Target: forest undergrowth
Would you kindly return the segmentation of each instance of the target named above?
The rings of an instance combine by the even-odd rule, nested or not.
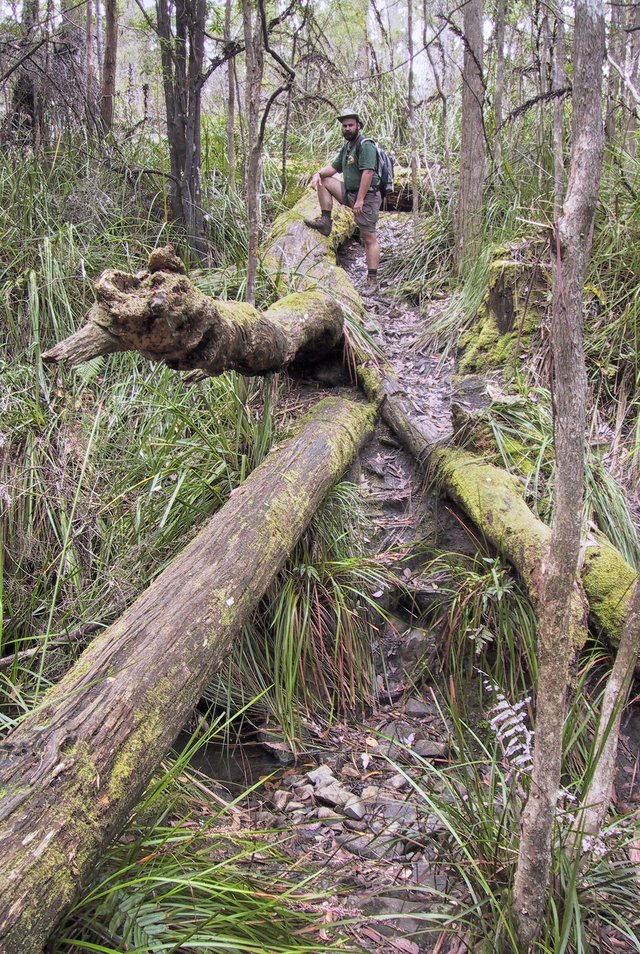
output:
[[[2,351],[0,357],[0,504],[2,511],[0,562],[0,717],[3,734],[15,727],[77,658],[92,636],[117,618],[285,434],[293,416],[283,381],[247,382],[230,373],[189,387],[177,375],[131,354],[96,359],[74,370],[44,368],[40,354],[78,326],[92,301],[92,280],[106,266],[138,271],[153,248],[172,240],[189,263],[188,247],[166,220],[167,197],[158,180],[135,171],[164,161],[146,143],[137,153],[98,163],[84,147],[62,142],[42,162],[0,157]],[[399,587],[396,572],[408,555],[367,553],[367,516],[353,484],[337,487],[238,642],[228,668],[211,687],[191,744],[165,762],[89,888],[51,942],[51,952],[197,950],[298,952],[360,949],[351,930],[355,918],[318,871],[287,850],[289,832],[248,829],[245,794],[225,805],[188,764],[193,751],[245,723],[277,725],[288,743],[304,751],[302,727],[309,714],[329,725],[376,708],[378,690],[373,665],[376,634],[385,621],[374,591]],[[439,589],[423,624],[443,633],[437,672],[422,674],[416,691],[435,683],[452,753],[445,767],[413,756],[404,771],[420,813],[438,818],[443,830],[434,862],[451,887],[436,896],[425,890],[423,921],[456,950],[505,951],[514,935],[507,915],[522,808],[529,790],[532,700],[536,677],[536,614],[511,570],[479,540],[475,558],[444,552],[420,553],[423,581]],[[613,155],[604,181],[589,280],[585,330],[591,397],[585,527],[601,529],[634,567],[639,567],[637,486],[640,469],[640,387],[637,283],[640,216],[633,190],[620,188]],[[613,805],[605,827],[583,859],[571,855],[579,806],[597,761],[594,738],[608,649],[594,637],[579,659],[565,731],[563,797],[556,822],[552,882],[540,952],[639,950],[637,900],[638,808]],[[424,212],[412,243],[389,256],[383,274],[399,293],[431,309],[423,347],[450,353],[473,322],[489,286],[491,261],[524,241],[537,241],[550,223],[550,208],[538,197],[533,176],[491,193],[482,253],[464,282],[454,274],[452,198],[445,189],[424,188]],[[547,315],[507,366],[507,399],[489,408],[490,459],[520,476],[531,508],[547,523],[551,517],[553,470]],[[233,185],[214,180],[205,195],[214,252],[206,269],[191,259],[193,280],[220,297],[244,297],[246,209]],[[302,130],[284,202],[296,201],[307,155],[328,148],[319,130],[305,144]],[[206,144],[209,166],[224,167],[221,130],[212,125]],[[268,305],[279,292],[266,270],[258,270],[257,302]],[[278,162],[267,163],[265,194],[277,195]],[[635,183],[638,170],[626,161],[624,176]]]

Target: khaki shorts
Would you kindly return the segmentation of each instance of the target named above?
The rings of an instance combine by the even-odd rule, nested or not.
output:
[[[362,213],[359,215],[355,215],[356,222],[361,231],[375,233],[380,210],[382,202],[380,190],[376,190],[375,193],[370,191],[366,193],[364,200]],[[342,189],[342,204],[352,209],[357,197],[357,193],[351,192],[347,193],[343,184]]]

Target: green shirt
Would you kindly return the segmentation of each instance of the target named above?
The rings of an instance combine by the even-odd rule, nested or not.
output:
[[[360,149],[359,161],[356,160],[356,147],[360,137],[351,142],[346,141],[340,151],[331,164],[336,171],[343,173],[345,190],[349,192],[355,192],[359,190],[362,172],[366,170],[373,170],[371,186],[375,188],[379,185],[380,179],[376,173],[377,159],[377,151],[373,142],[369,141],[363,142]]]

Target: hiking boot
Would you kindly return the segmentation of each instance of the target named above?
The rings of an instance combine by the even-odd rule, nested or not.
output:
[[[329,236],[332,230],[332,223],[331,219],[320,216],[312,220],[308,219],[304,219],[304,224],[310,228],[318,231],[325,236]]]
[[[380,288],[379,283],[377,276],[371,275],[367,275],[364,286],[364,293],[368,295],[375,295],[379,292]]]

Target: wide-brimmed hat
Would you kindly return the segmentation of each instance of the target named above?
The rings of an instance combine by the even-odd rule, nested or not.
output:
[[[344,109],[337,117],[338,122],[348,118],[355,118],[358,123],[362,126],[364,125],[362,120],[357,111],[352,109]]]

